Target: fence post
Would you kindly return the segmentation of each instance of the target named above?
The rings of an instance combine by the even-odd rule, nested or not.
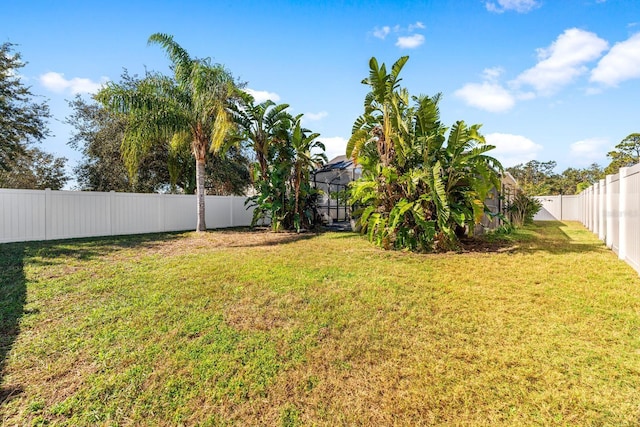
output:
[[[600,184],[601,183],[597,182],[593,184],[593,202],[591,205],[591,210],[592,214],[591,221],[591,232],[594,234],[598,234],[598,206],[600,190]]]
[[[230,226],[233,227],[235,226],[234,215],[234,208],[236,196],[231,196],[230,201]]]
[[[627,233],[628,225],[627,227],[628,215],[628,186],[627,177],[629,168],[623,166],[619,171],[620,186],[619,203],[619,248],[618,255],[621,260],[626,260],[627,242]]]
[[[613,196],[614,196],[612,188],[613,175],[607,175],[605,180],[606,182],[606,192],[605,196],[606,198],[605,203],[606,207],[605,210],[606,220],[606,224],[605,243],[607,247],[612,248],[613,246],[613,223],[612,219],[613,205]]]
[[[601,241],[605,241],[606,237],[606,225],[607,221],[606,216],[606,180],[602,178],[599,182],[599,217],[598,236]]]
[[[44,224],[45,232],[45,240],[49,240],[51,232],[52,226],[53,215],[52,214],[53,209],[52,208],[52,192],[51,188],[45,188],[44,192],[45,198],[45,220]]]
[[[114,224],[115,220],[114,216],[115,210],[115,191],[111,190],[109,193],[108,201],[109,205],[109,225],[110,235],[114,235]]]
[[[157,227],[159,232],[166,232],[166,202],[165,193],[161,193],[158,202],[158,227]]]

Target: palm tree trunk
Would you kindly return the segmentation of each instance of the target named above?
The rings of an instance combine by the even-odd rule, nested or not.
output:
[[[196,232],[202,232],[206,231],[205,214],[205,162],[204,158],[202,159],[196,159],[196,182],[197,204],[197,223]]]

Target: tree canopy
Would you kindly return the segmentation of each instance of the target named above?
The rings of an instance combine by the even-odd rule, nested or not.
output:
[[[629,167],[634,165],[640,163],[640,133],[632,133],[623,139],[615,148],[615,150],[610,151],[607,155],[611,160],[610,164],[606,167],[605,172],[607,174],[616,174],[621,167]]]
[[[36,142],[40,142],[49,135],[47,121],[50,117],[49,107],[45,101],[40,102],[36,101],[37,96],[21,81],[19,71],[24,65],[19,52],[14,51],[14,44],[4,42],[0,47],[0,187],[9,188],[40,189],[48,188],[61,189],[69,179],[65,171],[66,158],[54,156],[32,145]]]
[[[34,102],[35,95],[31,93],[30,88],[24,85],[21,81],[18,70],[26,65],[21,61],[21,55],[12,48],[16,45],[9,43],[2,43],[0,47],[0,169],[7,171],[11,167],[12,161],[17,155],[24,154],[28,143],[35,141],[40,141],[49,134],[47,120],[50,116],[48,105],[44,102]]]
[[[548,161],[544,162],[532,160],[526,163],[515,165],[506,169],[514,177],[525,194],[532,196],[541,195],[570,195],[577,194],[600,179],[604,178],[605,174],[602,168],[595,163],[586,168],[568,168],[560,174],[554,171],[557,166],[556,161]]]
[[[362,178],[353,184],[351,190],[351,202],[360,208],[355,212],[362,230],[377,244],[385,248],[406,249],[421,251],[446,250],[456,247],[459,235],[472,229],[480,220],[486,209],[485,200],[492,187],[499,187],[499,173],[502,169],[500,163],[486,153],[496,147],[489,145],[479,131],[480,125],[469,125],[459,120],[449,129],[441,124],[439,108],[440,95],[410,97],[408,90],[400,86],[401,79],[399,75],[409,57],[400,57],[389,70],[372,57],[369,63],[369,77],[361,81],[371,89],[365,97],[364,114],[355,120],[346,153],[364,167]]]
[[[169,58],[174,75],[170,77],[157,73],[150,73],[132,85],[110,83],[97,94],[97,98],[109,111],[126,116],[127,123],[122,144],[122,152],[131,177],[134,177],[143,157],[148,154],[154,145],[170,143],[176,153],[182,152],[185,145],[189,147],[195,159],[197,206],[197,231],[206,231],[205,216],[205,178],[206,158],[209,151],[223,152],[233,125],[229,110],[230,104],[237,96],[238,87],[230,72],[220,64],[213,64],[207,59],[192,58],[169,34],[155,33],[150,36],[149,43],[160,45]]]

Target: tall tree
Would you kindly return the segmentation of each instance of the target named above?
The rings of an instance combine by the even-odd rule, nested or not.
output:
[[[311,209],[307,209],[309,195],[310,196],[316,195],[311,191],[310,180],[310,171],[327,161],[324,144],[317,140],[320,135],[319,133],[312,133],[301,126],[302,114],[295,117],[293,121],[293,128],[290,134],[290,143],[293,150],[292,162],[291,185],[293,192],[293,225],[299,231],[303,223],[312,223],[313,219],[310,216],[314,214]]]
[[[35,96],[31,93],[30,88],[23,85],[18,72],[25,65],[21,60],[21,54],[13,50],[13,43],[2,43],[0,47],[0,170],[9,170],[16,156],[25,154],[28,144],[34,141],[42,141],[49,133],[46,121],[51,116],[46,102],[39,103],[32,100]]]
[[[97,97],[109,110],[125,115],[128,121],[122,145],[122,151],[131,176],[137,170],[141,158],[155,144],[165,144],[173,139],[190,140],[192,153],[195,159],[197,204],[197,231],[205,231],[205,171],[207,152],[221,150],[233,124],[228,110],[230,101],[237,95],[237,86],[229,71],[219,64],[211,64],[210,60],[193,58],[168,34],[156,33],[149,37],[149,44],[158,44],[164,49],[170,60],[174,74],[172,78],[156,73],[147,75],[134,89],[111,83],[99,92]]]
[[[498,181],[498,173],[502,168],[499,162],[485,153],[496,147],[488,145],[479,132],[479,125],[468,126],[462,121],[456,122],[447,135],[447,129],[440,122],[438,104],[441,95],[410,97],[408,91],[400,86],[399,74],[408,58],[403,56],[394,64],[389,72],[373,58],[369,62],[369,77],[361,82],[371,88],[365,99],[365,113],[355,120],[350,140],[347,145],[347,155],[357,160],[363,167],[363,177],[351,187],[351,202],[358,205],[358,221],[371,240],[385,248],[403,248],[422,251],[448,249],[457,245],[457,233],[472,228],[486,210],[485,201],[487,193]]]
[[[616,174],[621,167],[629,167],[634,165],[640,163],[640,133],[632,133],[622,140],[615,148],[615,150],[610,151],[607,155],[611,160],[610,164],[606,167],[605,172],[607,174]]]
[[[522,190],[528,195],[549,195],[553,193],[557,184],[558,176],[554,171],[557,165],[555,161],[540,162],[536,160],[532,160],[524,164],[520,164],[506,169],[516,180],[519,184]]]
[[[57,157],[36,147],[30,147],[10,161],[8,165],[8,170],[0,170],[0,188],[37,189],[44,189],[49,188],[54,190],[58,190],[62,189],[69,179],[65,170],[65,166],[67,159],[62,157]]]
[[[125,117],[111,113],[99,104],[86,101],[78,96],[68,103],[73,112],[65,121],[74,127],[74,131],[68,143],[71,147],[81,152],[83,158],[74,169],[78,186],[82,190],[132,192],[155,192],[167,188],[169,183],[168,163],[168,154],[166,144],[154,144],[141,160],[145,167],[136,170],[135,179],[131,179],[121,153],[121,144],[125,134],[127,121]],[[127,81],[132,81],[130,77],[125,73],[122,84]]]
[[[270,99],[256,105],[252,95],[243,92],[242,97],[242,102],[236,105],[234,109],[234,118],[240,129],[243,134],[243,138],[249,141],[255,154],[259,173],[258,180],[268,180],[268,166],[270,151],[272,146],[282,135],[282,130],[283,122],[290,119],[290,117],[286,110],[289,106],[288,104],[276,104]]]

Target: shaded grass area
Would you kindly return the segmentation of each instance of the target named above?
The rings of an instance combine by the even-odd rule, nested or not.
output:
[[[229,231],[10,245],[0,245],[2,257],[2,389],[1,418],[8,424],[93,425],[524,425],[638,425],[640,413],[640,278],[578,223],[540,223],[509,237],[508,250],[490,253],[427,255],[380,251],[355,234],[294,235]]]

